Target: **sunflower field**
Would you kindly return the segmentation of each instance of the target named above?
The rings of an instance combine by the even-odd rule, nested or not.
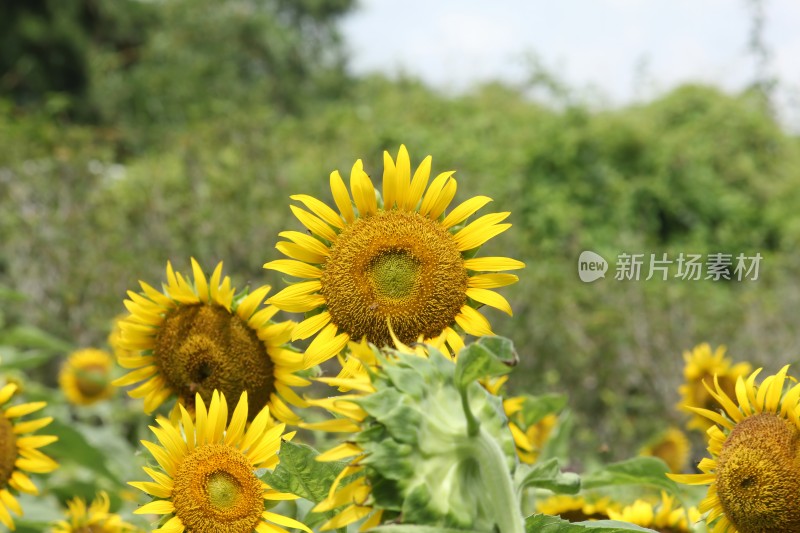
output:
[[[797,381],[800,219],[800,141],[780,125],[767,94],[758,87],[734,95],[710,86],[688,85],[624,108],[603,105],[532,66],[528,83],[486,83],[459,95],[438,92],[410,76],[350,75],[337,21],[356,7],[351,0],[170,0],[71,0],[59,2],[9,2],[0,7],[0,417],[0,530],[27,533],[277,533],[281,532],[472,533],[725,533],[800,532],[800,386]]]

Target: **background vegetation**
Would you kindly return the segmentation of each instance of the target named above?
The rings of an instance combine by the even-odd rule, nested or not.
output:
[[[760,86],[740,94],[727,94],[713,87],[683,86],[648,103],[617,109],[599,108],[555,82],[545,102],[531,97],[555,80],[536,70],[526,86],[485,84],[459,96],[444,95],[411,78],[349,76],[336,20],[354,7],[351,0],[176,0],[154,3],[131,0],[38,0],[3,3],[0,9],[0,281],[2,343],[26,348],[20,327],[35,326],[75,347],[102,345],[128,291],[141,279],[157,284],[168,259],[184,272],[192,255],[208,268],[222,259],[238,287],[266,282],[280,288],[281,280],[260,265],[279,256],[274,248],[278,231],[299,227],[287,208],[288,195],[303,192],[330,200],[327,177],[332,169],[347,171],[358,157],[375,178],[381,174],[382,152],[406,143],[415,162],[432,153],[435,171],[458,169],[458,201],[481,193],[493,197],[495,209],[511,211],[512,230],[487,244],[485,254],[517,257],[528,264],[518,288],[506,291],[516,316],[491,315],[497,333],[513,338],[523,359],[512,386],[528,393],[566,392],[574,423],[572,460],[625,458],[667,421],[682,422],[674,409],[682,376],[682,351],[704,341],[728,344],[731,357],[773,369],[796,360],[800,223],[800,143],[780,127]],[[593,285],[579,282],[576,257],[588,248],[613,261],[619,253],[762,253],[759,281],[614,281],[612,272]],[[52,386],[58,359],[30,372]]]

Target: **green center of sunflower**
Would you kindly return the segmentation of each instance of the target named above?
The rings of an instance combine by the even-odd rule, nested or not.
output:
[[[365,339],[379,346],[392,344],[388,326],[389,319],[396,335],[403,343],[412,343],[421,335],[428,339],[440,335],[446,327],[450,326],[466,301],[467,275],[463,260],[452,235],[437,222],[415,212],[393,211],[379,211],[373,216],[358,219],[342,231],[333,245],[321,279],[321,290],[334,324],[353,339]]]
[[[13,472],[17,456],[17,447],[16,436],[13,431],[13,426],[9,420],[0,411],[0,489],[4,489]]]
[[[418,261],[403,250],[394,253],[390,252],[375,257],[373,261],[368,267],[368,272],[372,279],[373,288],[377,298],[404,298],[410,295],[416,283],[420,266]]]
[[[106,368],[100,365],[89,365],[75,369],[75,383],[77,388],[82,395],[88,398],[93,398],[102,394],[108,388],[108,374]]]
[[[178,395],[185,406],[193,407],[195,394],[199,392],[204,401],[210,401],[213,391],[218,390],[229,398],[239,398],[244,390],[248,390],[249,400],[248,420],[252,420],[267,402],[274,389],[274,365],[263,343],[245,321],[218,305],[195,304],[180,306],[166,316],[157,335],[153,351],[162,374],[169,385]]]
[[[207,444],[196,449],[183,459],[174,477],[173,502],[175,513],[188,531],[195,533],[251,533],[258,524],[264,510],[263,487],[245,456],[237,449],[221,444]]]
[[[724,443],[717,461],[716,483],[718,496],[725,514],[740,533],[800,533],[800,459],[799,455],[800,433],[793,423],[773,413],[762,413],[747,418],[736,424]]]

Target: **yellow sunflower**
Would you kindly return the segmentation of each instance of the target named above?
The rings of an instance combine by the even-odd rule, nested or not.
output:
[[[140,531],[137,527],[123,521],[119,515],[109,512],[110,502],[107,492],[101,491],[93,502],[87,507],[86,502],[81,498],[76,497],[68,502],[67,520],[61,520],[54,525],[52,533],[123,533]]]
[[[107,342],[113,353],[116,358],[128,358],[136,354],[134,352],[123,347],[122,338],[122,333],[120,325],[128,316],[124,314],[121,314],[113,318],[111,329],[107,338]]]
[[[247,390],[243,393],[228,422],[228,407],[224,394],[214,391],[207,410],[199,392],[195,400],[196,419],[181,405],[181,421],[175,425],[163,418],[157,418],[158,427],[150,426],[161,445],[142,440],[160,467],[160,471],[145,466],[144,470],[153,480],[129,484],[155,497],[153,501],[135,510],[136,514],[163,515],[162,524],[155,532],[162,533],[268,533],[287,532],[283,527],[302,529],[310,533],[310,529],[296,520],[265,510],[264,500],[275,501],[297,499],[295,495],[277,492],[256,477],[256,470],[275,467],[279,463],[278,453],[285,424],[270,425],[269,407],[263,407],[246,430],[249,409]]]
[[[572,522],[580,522],[590,520],[600,520],[609,519],[609,513],[615,510],[619,510],[621,506],[613,501],[608,497],[593,498],[581,495],[562,495],[553,496],[536,502],[536,508],[537,512],[553,516],[558,516],[565,520]]]
[[[660,533],[688,533],[693,531],[693,525],[702,519],[700,512],[694,507],[687,509],[675,505],[674,498],[662,492],[660,503],[655,505],[644,500],[637,500],[632,504],[620,510],[609,509],[608,514],[610,519],[622,521],[649,528],[654,529]]]
[[[678,405],[679,409],[692,413],[693,415],[687,424],[687,428],[705,431],[712,423],[705,418],[694,413],[689,407],[698,407],[714,411],[722,408],[706,390],[704,383],[710,383],[716,375],[722,388],[728,396],[733,396],[735,384],[739,377],[747,376],[752,370],[750,363],[743,362],[733,365],[731,360],[725,356],[726,346],[719,346],[713,352],[709,344],[704,343],[695,347],[691,352],[685,351],[683,355],[685,362],[684,373],[685,383],[678,388],[682,398]]]
[[[691,446],[687,437],[681,430],[675,427],[669,427],[663,432],[650,442],[643,446],[639,453],[643,456],[651,456],[660,458],[667,464],[671,472],[675,473],[679,473],[684,470],[688,463],[691,450]]]
[[[144,382],[127,393],[134,398],[144,397],[144,410],[149,413],[173,394],[191,410],[196,391],[208,402],[214,389],[237,399],[245,389],[251,397],[248,419],[252,419],[267,404],[273,415],[284,422],[295,424],[300,420],[283,401],[302,408],[306,404],[290,387],[309,385],[308,381],[294,373],[311,367],[304,363],[302,355],[287,346],[295,322],[272,323],[270,319],[279,311],[274,305],[259,308],[271,288],[263,285],[246,296],[237,295],[229,277],[221,278],[222,263],[218,264],[208,281],[197,262],[192,258],[194,284],[167,264],[167,280],[163,294],[144,282],[140,282],[144,294],[129,291],[125,304],[130,314],[121,324],[123,348],[135,351],[134,355],[118,357],[119,364],[133,371],[113,382],[118,387]]]
[[[52,417],[22,421],[16,419],[40,410],[45,406],[47,402],[35,402],[6,406],[17,391],[16,384],[7,384],[0,389],[0,522],[13,531],[14,524],[10,511],[22,517],[23,512],[18,502],[12,494],[11,490],[36,495],[38,490],[31,480],[24,472],[35,473],[50,473],[58,467],[57,463],[38,449],[58,440],[56,436],[34,435],[27,435],[46,426],[52,421]]]
[[[746,379],[739,377],[736,382],[734,396],[729,396],[715,377],[714,386],[706,389],[725,411],[721,413],[697,407],[691,408],[694,412],[709,419],[713,424],[708,431],[710,458],[704,458],[697,467],[704,473],[683,475],[669,474],[670,479],[692,485],[709,485],[707,497],[699,504],[699,512],[708,512],[706,522],[713,525],[712,533],[743,533],[800,532],[800,409],[797,402],[800,397],[800,383],[786,390],[788,364],[776,374],[766,377],[760,385],[754,384],[760,368]]]
[[[337,170],[330,175],[330,187],[338,212],[316,198],[306,195],[291,196],[309,210],[292,205],[291,210],[309,232],[284,231],[276,248],[289,258],[267,262],[265,267],[305,280],[292,284],[268,300],[284,311],[310,314],[293,332],[292,340],[314,337],[305,355],[310,364],[317,364],[339,353],[350,339],[358,341],[364,338],[377,346],[391,345],[389,322],[401,342],[411,343],[421,336],[426,340],[443,337],[454,353],[464,345],[454,325],[471,335],[492,335],[490,324],[476,308],[483,303],[511,314],[511,308],[507,300],[492,290],[518,281],[515,275],[497,272],[523,268],[523,263],[506,257],[472,257],[480,246],[510,227],[505,221],[509,212],[487,214],[465,225],[467,219],[492,200],[484,195],[469,199],[444,215],[456,192],[456,182],[452,171],[441,173],[428,185],[431,169],[431,156],[426,157],[412,175],[409,156],[405,146],[401,146],[396,161],[384,152],[383,194],[381,200],[359,159],[351,169],[349,192]]]
[[[103,350],[89,348],[76,351],[72,353],[62,367],[59,376],[59,384],[68,401],[76,405],[86,406],[110,398],[113,394],[115,389],[111,384],[111,374],[113,363],[111,356]]]

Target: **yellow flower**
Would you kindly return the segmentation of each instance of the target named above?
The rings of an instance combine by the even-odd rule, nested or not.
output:
[[[11,490],[36,495],[38,490],[29,477],[23,472],[38,473],[50,473],[58,467],[57,463],[38,449],[58,440],[56,436],[27,435],[46,426],[53,420],[49,417],[27,421],[14,420],[44,408],[47,402],[34,402],[10,406],[6,406],[17,391],[16,384],[7,384],[0,389],[0,523],[13,530],[14,524],[10,511],[22,517],[23,511]]]
[[[671,472],[676,473],[680,473],[687,466],[691,449],[690,444],[685,434],[679,429],[675,427],[670,427],[643,447],[640,451],[640,455],[657,457],[663,460],[668,466]]]
[[[279,462],[278,453],[285,424],[271,425],[268,406],[261,409],[247,429],[248,398],[247,391],[243,392],[228,424],[228,406],[224,395],[214,390],[208,410],[198,392],[195,400],[196,416],[195,420],[181,404],[181,421],[174,425],[162,417],[156,420],[160,427],[150,426],[161,445],[146,441],[141,441],[160,466],[160,470],[143,468],[153,481],[129,483],[135,487],[155,497],[153,501],[136,510],[136,514],[163,515],[161,527],[153,531],[160,533],[266,533],[287,532],[282,526],[312,531],[296,520],[264,510],[264,500],[278,501],[296,499],[295,495],[274,491],[256,476],[256,469],[274,468]]]
[[[134,352],[123,347],[122,337],[121,324],[128,316],[124,314],[121,314],[113,318],[111,329],[107,338],[107,341],[114,355],[117,359],[122,358],[128,358],[136,354]]]
[[[717,410],[722,408],[706,390],[704,382],[710,384],[714,376],[718,376],[720,385],[728,396],[733,396],[735,384],[738,378],[745,376],[751,372],[751,367],[749,363],[739,363],[733,366],[730,359],[725,356],[725,346],[719,346],[712,352],[710,344],[704,343],[695,347],[691,352],[685,351],[683,355],[685,362],[684,373],[685,383],[678,388],[682,399],[678,405],[679,409],[692,413],[692,417],[687,424],[687,429],[697,429],[704,431],[710,427],[711,422],[704,417],[694,414],[692,407],[698,407],[710,410]]]
[[[692,411],[710,420],[713,424],[708,431],[710,458],[704,458],[697,467],[704,473],[683,475],[668,474],[672,480],[692,485],[709,485],[707,497],[698,505],[700,512],[709,512],[706,521],[713,526],[712,533],[728,533],[799,532],[800,527],[800,455],[797,450],[800,439],[800,409],[797,402],[800,397],[800,385],[795,385],[784,392],[788,369],[788,364],[776,374],[766,377],[760,385],[754,384],[760,369],[750,375],[746,380],[741,377],[736,380],[734,396],[728,396],[717,378],[713,387],[707,386],[708,393],[724,408],[724,414],[697,407]]]
[[[140,282],[144,294],[128,292],[129,299],[124,302],[131,314],[121,324],[123,348],[136,351],[135,355],[119,357],[118,364],[133,371],[113,382],[118,387],[144,382],[127,393],[134,398],[144,397],[144,410],[149,413],[173,394],[191,410],[196,391],[207,402],[215,389],[237,399],[244,390],[250,393],[250,420],[267,404],[275,417],[285,422],[296,424],[300,420],[283,401],[302,408],[306,404],[291,387],[309,385],[308,381],[294,373],[311,366],[304,364],[302,355],[286,346],[295,322],[271,323],[271,319],[278,310],[274,305],[258,309],[271,288],[263,285],[246,296],[237,296],[228,276],[221,280],[222,263],[218,264],[208,281],[198,263],[192,258],[194,284],[167,264],[167,280],[163,294],[144,282]]]
[[[53,533],[122,533],[139,531],[137,527],[123,521],[119,515],[109,512],[110,506],[109,498],[106,492],[101,491],[93,502],[87,507],[86,502],[81,498],[76,497],[68,502],[67,520],[63,520],[56,523],[53,528]]]
[[[59,384],[68,401],[76,405],[90,405],[111,397],[115,390],[111,383],[111,374],[113,363],[110,355],[104,351],[90,348],[76,351],[72,353],[62,367],[59,376]]]
[[[596,498],[592,499],[581,495],[555,495],[546,499],[537,501],[536,506],[537,512],[555,516],[559,516],[563,519],[572,522],[580,522],[588,520],[601,520],[609,518],[609,513],[620,508],[619,504],[615,503],[608,497]]]
[[[401,342],[410,343],[422,336],[425,341],[443,337],[454,354],[464,345],[454,325],[471,335],[492,335],[490,324],[476,308],[483,303],[511,314],[510,304],[493,290],[516,282],[518,277],[500,271],[524,268],[524,263],[506,257],[472,257],[479,246],[511,227],[505,221],[509,212],[487,214],[464,226],[467,219],[492,200],[484,196],[472,197],[444,215],[456,192],[456,183],[451,172],[440,173],[428,186],[431,169],[431,156],[426,157],[412,175],[409,156],[405,146],[401,146],[396,161],[384,152],[383,194],[381,203],[360,159],[352,166],[349,192],[337,170],[330,175],[330,186],[338,212],[316,198],[306,195],[291,196],[310,211],[293,205],[290,209],[311,234],[292,231],[279,233],[285,239],[275,246],[289,258],[268,262],[263,266],[302,279],[270,298],[269,302],[288,312],[312,313],[293,331],[292,340],[315,337],[304,355],[310,364],[318,364],[338,354],[350,340],[359,341],[364,338],[379,347],[391,344],[390,325]]]
[[[620,510],[608,509],[609,519],[622,521],[657,530],[661,533],[688,533],[693,530],[691,526],[701,519],[701,514],[696,508],[692,507],[687,510],[673,504],[675,499],[662,491],[660,503],[655,505],[644,500],[637,500],[632,504]]]

